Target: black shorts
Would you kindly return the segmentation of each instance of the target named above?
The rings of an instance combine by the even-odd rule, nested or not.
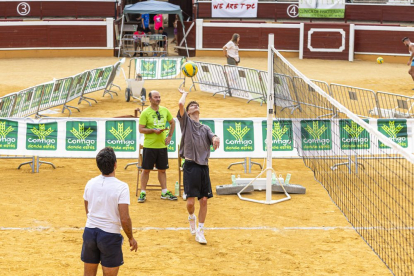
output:
[[[204,197],[211,198],[213,196],[209,174],[209,167],[205,165],[199,165],[193,161],[185,160],[183,169],[184,185],[184,191],[187,197],[187,198],[192,197],[197,197],[199,200]]]
[[[98,228],[88,228],[86,226],[83,235],[83,242],[81,256],[81,260],[86,263],[99,264],[100,262],[102,266],[109,267],[116,267],[120,266],[124,263],[123,258],[122,248],[123,238],[121,234],[109,233],[102,230]]]
[[[148,170],[152,170],[155,166],[159,170],[165,170],[169,168],[168,159],[168,153],[167,148],[156,149],[150,148],[143,148],[143,156],[142,169]]]

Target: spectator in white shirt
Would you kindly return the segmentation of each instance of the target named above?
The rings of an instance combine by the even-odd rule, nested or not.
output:
[[[229,65],[233,65],[237,66],[240,62],[239,51],[239,47],[238,47],[240,39],[240,35],[236,33],[234,34],[233,34],[232,38],[223,48],[224,55],[227,57],[227,64]]]

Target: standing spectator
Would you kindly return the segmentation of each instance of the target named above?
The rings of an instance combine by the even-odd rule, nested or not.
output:
[[[142,203],[146,201],[146,187],[148,182],[150,171],[153,170],[155,164],[158,171],[158,179],[162,188],[161,199],[177,200],[177,197],[172,194],[167,188],[166,179],[166,171],[169,167],[168,162],[168,154],[167,147],[170,143],[175,127],[175,122],[171,114],[167,108],[160,106],[161,99],[160,92],[153,90],[148,94],[151,105],[142,112],[139,121],[139,132],[145,134],[144,138],[142,167],[141,184],[141,192],[137,202]],[[170,124],[170,127],[168,137],[165,132],[167,130],[166,126],[167,120]]]
[[[414,62],[413,57],[414,59],[414,43],[412,43],[408,37],[404,37],[402,40],[402,41],[408,48],[410,55],[409,60],[407,63],[408,66],[410,66],[408,73],[412,78],[414,81]]]
[[[143,27],[142,22],[142,18],[141,14],[137,14],[136,19],[137,24],[138,22],[138,28],[137,29],[141,27],[142,29]]]
[[[233,34],[232,38],[223,48],[224,55],[227,57],[227,64],[229,65],[233,65],[237,66],[240,62],[239,51],[239,47],[238,47],[240,39],[240,35],[236,33],[234,34]]]
[[[162,14],[158,14],[154,16],[154,25],[155,33],[157,34],[161,32],[159,32],[160,28],[163,28],[163,18]]]
[[[170,42],[173,43],[178,44],[178,40],[177,36],[178,34],[178,22],[179,18],[177,14],[175,16],[175,20],[173,24],[174,28],[174,39]]]
[[[142,21],[143,29],[145,30],[149,29],[149,14],[142,14]]]
[[[99,152],[96,157],[97,165],[102,174],[88,181],[85,188],[84,195],[84,202],[87,220],[83,235],[83,242],[81,255],[81,259],[84,263],[84,276],[96,276],[99,263],[102,265],[103,275],[117,275],[120,267],[124,263],[122,249],[123,237],[120,232],[121,225],[129,240],[130,250],[136,252],[138,247],[137,243],[133,236],[132,227],[132,223],[129,214],[130,197],[128,184],[125,183],[115,178],[115,171],[117,167],[117,161],[113,148],[106,147]]]

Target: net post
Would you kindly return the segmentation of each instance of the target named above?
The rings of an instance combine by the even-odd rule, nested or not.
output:
[[[272,186],[271,179],[272,169],[271,171],[272,165],[272,144],[273,114],[273,79],[270,73],[273,72],[273,53],[272,49],[274,46],[274,34],[269,34],[268,39],[268,70],[269,74],[268,79],[267,107],[267,140],[266,144],[267,148],[267,160],[266,183],[266,203],[270,203],[272,199]]]

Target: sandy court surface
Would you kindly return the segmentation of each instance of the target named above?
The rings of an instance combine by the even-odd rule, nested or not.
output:
[[[307,195],[293,195],[292,200],[276,205],[268,206],[240,201],[236,196],[215,196],[209,203],[209,211],[206,222],[208,246],[202,246],[195,242],[187,229],[187,216],[184,201],[168,202],[160,200],[158,191],[149,191],[147,203],[138,205],[135,195],[136,169],[131,167],[124,171],[123,166],[134,160],[120,160],[116,176],[129,184],[131,193],[131,205],[130,210],[135,236],[139,244],[139,252],[132,254],[124,243],[124,254],[125,264],[121,267],[119,275],[318,275],[386,275],[390,272],[375,254],[353,229],[320,184],[315,181],[312,172],[299,160],[274,160],[274,169],[283,174],[292,173],[292,182],[307,187]],[[20,160],[1,160],[0,195],[0,269],[7,275],[81,275],[83,270],[80,254],[82,242],[82,228],[86,220],[82,198],[84,186],[88,180],[98,174],[94,159],[45,159],[56,164],[56,170],[43,164],[39,174],[32,174],[28,166],[17,170]],[[310,78],[412,96],[414,86],[407,72],[409,67],[402,64],[381,64],[358,61],[354,62],[289,59],[295,66]],[[67,77],[85,70],[116,63],[117,58],[56,58],[52,59],[17,59],[0,61],[0,96],[57,78]],[[189,100],[195,99],[201,103],[201,117],[206,118],[263,117],[267,109],[254,102],[247,105],[245,100],[215,96],[198,90],[189,95]],[[138,104],[133,102],[126,103],[123,96],[125,85],[123,78],[118,77],[115,82],[123,88],[119,96],[112,99],[108,96],[102,99],[102,91],[90,95],[99,101],[91,107],[84,103],[79,105],[81,112],[74,111],[72,117],[110,117],[131,114]],[[231,174],[238,174],[242,177],[254,177],[261,171],[255,165],[251,174],[245,174],[241,165],[226,169],[229,164],[240,160],[215,160],[210,163],[213,188],[218,185],[229,184]],[[175,115],[180,94],[175,90],[181,81],[147,81],[145,87],[149,90],[156,89],[161,92],[163,104]],[[241,66],[266,70],[268,60],[261,58],[243,58]],[[178,177],[175,159],[171,159],[171,168],[168,172],[168,186],[172,190]],[[225,59],[204,57],[193,60],[223,64]],[[265,192],[256,192],[249,197],[260,199],[265,199]],[[156,183],[156,176],[152,173],[149,183]],[[282,198],[275,193],[272,198]]]

